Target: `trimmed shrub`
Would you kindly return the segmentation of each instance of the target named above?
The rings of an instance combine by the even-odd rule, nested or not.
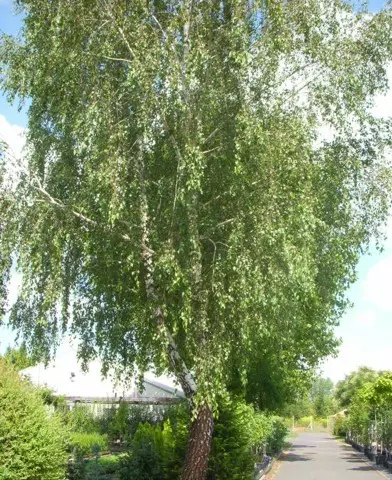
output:
[[[119,407],[114,410],[111,414],[111,418],[107,427],[107,432],[112,440],[116,440],[119,439],[130,444],[138,428],[141,423],[148,423],[152,425],[161,424],[166,420],[168,414],[167,409],[156,406],[151,409],[149,406],[137,405],[129,405],[125,403],[120,403]]]
[[[113,474],[118,470],[119,460],[120,458],[122,458],[117,455],[107,455],[109,456],[104,456],[100,457],[98,461],[100,472],[102,474]],[[88,472],[88,467],[87,470]]]
[[[289,430],[286,425],[283,419],[279,417],[273,416],[271,419],[271,430],[268,437],[266,442],[267,446],[267,452],[272,455],[277,454],[281,451],[283,447],[285,442],[285,438],[288,436]]]
[[[85,480],[86,464],[86,460],[85,460],[82,452],[76,449],[74,449],[72,456],[69,460],[68,465],[67,480]]]
[[[319,423],[320,424],[322,428],[328,428],[328,419],[326,418],[319,418],[321,419],[317,419],[317,423]]]
[[[131,441],[129,453],[121,458],[119,464],[119,476],[120,480],[129,480],[144,479],[177,480],[180,475],[183,464],[189,432],[189,414],[188,409],[184,406],[181,406],[168,412],[169,417],[164,423],[152,425],[148,423],[140,423]]]
[[[341,437],[345,437],[348,429],[347,422],[347,418],[342,416],[343,415],[338,415],[334,418],[333,423],[333,435]]]
[[[168,411],[168,419],[164,422],[163,431],[165,454],[165,470],[168,480],[177,480],[180,476],[183,467],[189,435],[190,425],[190,415],[189,406],[185,403],[178,406],[170,407]]]
[[[44,405],[40,392],[28,382],[20,378],[18,374],[11,366],[0,360],[0,479],[5,480],[64,480],[67,460],[66,445],[68,437],[67,431],[56,415],[50,415],[48,408]]]
[[[297,420],[295,423],[296,426],[304,428],[308,428],[313,421],[313,418],[310,416],[305,416],[307,417],[303,417]]]
[[[266,447],[268,453],[273,454],[277,453],[282,449],[288,430],[283,421],[280,417],[272,416],[260,412],[256,412],[252,406],[240,401],[233,402],[227,401],[222,403],[219,412],[219,416],[215,423],[208,478],[212,480],[245,480],[253,478],[255,462],[261,460],[264,447]]]
[[[163,459],[164,447],[162,431],[159,426],[153,426],[147,423],[139,425],[132,441],[131,450],[128,454],[121,458],[119,464],[119,476],[120,480],[161,480],[165,479]]]
[[[228,401],[221,405],[219,412],[219,416],[215,422],[211,454],[209,462],[208,480],[246,480],[251,479],[254,469],[255,458],[251,448],[254,446],[255,430],[255,415],[253,407],[241,402],[232,403]]]
[[[281,417],[275,417],[255,411],[253,407],[243,402],[222,401],[218,418],[216,419],[209,465],[208,480],[249,480],[253,478],[255,462],[261,459],[264,445],[270,453],[280,452],[288,431]],[[130,444],[130,451],[120,459],[118,474],[120,480],[139,480],[147,479],[174,480],[179,478],[182,470],[189,433],[190,419],[189,410],[185,404],[168,410],[166,422],[160,424],[140,423]]]
[[[111,436],[110,428],[114,418],[116,414],[117,409],[115,404],[109,406],[101,407],[99,412],[97,416],[97,421],[99,428],[99,433],[104,434],[108,434],[110,440],[114,440]]]

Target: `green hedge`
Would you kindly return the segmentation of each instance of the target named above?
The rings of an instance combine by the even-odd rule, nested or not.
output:
[[[163,480],[167,478],[165,474],[165,448],[162,430],[159,426],[153,426],[147,423],[141,423],[138,428],[133,439],[130,452],[120,460],[119,469],[119,476],[120,480]]]

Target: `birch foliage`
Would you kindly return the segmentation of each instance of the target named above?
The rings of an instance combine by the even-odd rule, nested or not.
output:
[[[270,352],[293,373],[311,368],[336,347],[333,329],[346,306],[345,291],[354,279],[357,260],[384,221],[390,199],[389,163],[384,153],[390,142],[390,123],[372,116],[373,95],[387,90],[386,65],[392,53],[392,22],[390,9],[373,16],[353,10],[348,3],[337,0],[277,1],[52,0],[20,0],[17,4],[25,19],[19,38],[3,36],[0,49],[1,83],[11,102],[30,100],[27,148],[28,168],[21,171],[11,208],[1,225],[1,264],[6,277],[11,251],[15,252],[19,269],[23,274],[23,287],[10,321],[32,347],[48,358],[61,335],[67,331],[80,338],[80,357],[86,361],[99,355],[107,368],[114,365],[131,373],[136,364],[140,373],[153,364],[159,372],[169,368],[182,381],[191,370],[201,399],[211,404],[227,382],[233,359],[241,381],[259,352]]]

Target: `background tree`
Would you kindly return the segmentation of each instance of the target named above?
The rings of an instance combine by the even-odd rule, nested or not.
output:
[[[4,354],[5,355],[0,356],[2,359],[14,367],[17,371],[22,370],[30,366],[34,365],[34,360],[28,353],[25,344],[21,343],[23,344],[19,347],[12,348],[8,346]]]
[[[333,391],[334,385],[331,379],[327,378],[317,378],[314,382],[312,386],[310,395],[311,397],[313,407],[314,415],[318,417],[325,417],[334,413],[335,413],[335,406],[333,396]]]
[[[280,412],[285,418],[290,418],[294,417],[294,421],[304,417],[310,417],[313,413],[313,408],[308,391],[307,393],[296,397],[294,401],[287,403],[284,407]]]
[[[366,383],[360,390],[358,393],[360,399],[361,399],[370,405],[376,408],[390,407],[392,404],[392,372],[388,371],[384,372],[380,372],[378,378],[373,382]]]
[[[377,445],[381,443],[381,447],[391,448],[392,444],[392,372],[387,371],[385,372],[379,372],[378,376],[372,381],[363,384],[360,388],[356,390],[351,400],[348,412],[348,418],[345,423],[346,428],[348,429],[352,438],[358,443],[367,444],[372,448],[374,444]]]
[[[176,376],[194,410],[183,480],[205,478],[217,396],[226,389],[235,356],[240,379],[244,384],[261,344],[299,371],[308,371],[337,346],[332,331],[346,305],[345,291],[354,278],[357,259],[384,220],[390,200],[390,176],[383,152],[390,138],[389,124],[371,115],[372,97],[387,88],[385,65],[391,57],[392,43],[390,10],[371,16],[355,13],[345,2],[310,0],[304,12],[302,1],[281,2],[237,0],[203,2],[167,0],[90,0],[19,0],[25,23],[19,40],[3,36],[0,51],[0,81],[10,100],[30,98],[27,167],[22,169],[19,186],[11,191],[14,200],[2,221],[1,248],[3,278],[8,275],[10,252],[15,252],[24,282],[10,321],[39,355],[48,358],[60,335],[68,330],[80,339],[80,356],[84,363],[100,354],[105,370],[111,365],[132,375],[136,366],[140,374],[152,364],[158,371],[169,370]],[[335,134],[331,142],[319,140],[320,127],[327,127]]]
[[[336,385],[335,396],[338,403],[341,407],[348,407],[351,403],[357,392],[366,384],[375,382],[382,372],[378,372],[370,368],[365,366],[361,366],[356,370],[345,376],[344,380],[339,381]]]
[[[245,372],[245,381],[241,376],[241,372],[238,366],[242,364],[235,353],[232,357],[232,373],[227,387],[229,392],[236,396],[240,396],[261,410],[280,411],[288,404],[292,404],[293,398],[301,398],[308,397],[314,376],[314,369],[300,365],[300,359],[306,349],[299,338],[299,341],[284,353],[284,358],[277,356],[275,351],[270,347],[276,347],[275,343],[268,345],[260,345],[248,352],[248,359]],[[323,347],[331,350],[334,345],[333,339],[327,339],[331,342]]]
[[[287,402],[280,411],[284,416],[299,419],[303,417],[316,416],[314,417],[324,418],[336,412],[337,408],[334,398],[334,384],[330,378],[313,377],[312,382],[307,389],[302,390],[299,395],[294,396],[295,401]]]

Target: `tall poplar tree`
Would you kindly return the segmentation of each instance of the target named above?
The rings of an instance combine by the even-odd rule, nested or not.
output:
[[[25,21],[19,38],[2,37],[0,52],[1,83],[10,100],[29,100],[26,160],[19,164],[19,183],[7,191],[7,207],[0,219],[3,279],[8,273],[12,253],[23,276],[23,287],[10,320],[33,349],[48,357],[60,335],[67,331],[80,338],[80,356],[85,362],[100,355],[105,369],[112,366],[131,375],[135,367],[140,374],[151,366],[174,373],[193,408],[193,420],[182,480],[202,480],[205,476],[213,427],[213,410],[235,367],[238,379],[244,383],[264,350],[296,373],[311,368],[334,348],[333,328],[346,305],[345,291],[354,278],[358,257],[385,219],[390,200],[390,179],[385,152],[390,140],[390,124],[374,117],[371,110],[373,95],[387,90],[385,66],[392,54],[392,15],[388,9],[372,17],[339,0],[19,0],[17,4]],[[6,168],[15,163],[5,154]]]

